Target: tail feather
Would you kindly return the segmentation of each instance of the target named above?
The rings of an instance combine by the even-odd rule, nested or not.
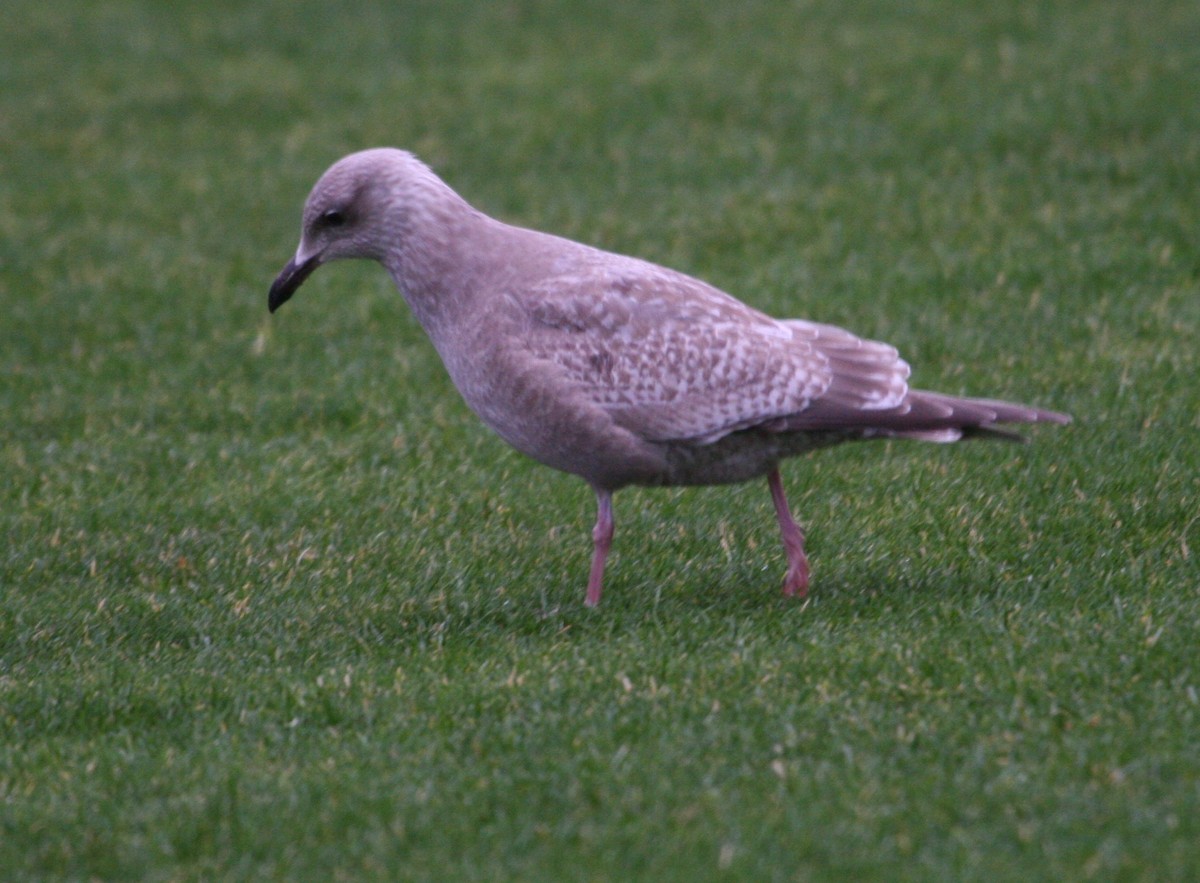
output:
[[[1040,423],[1068,424],[1071,419],[1068,415],[1021,404],[989,399],[964,398],[920,390],[911,390],[900,405],[888,409],[855,408],[827,400],[817,400],[802,412],[774,422],[772,427],[784,431],[860,431],[864,437],[896,437],[938,442],[950,442],[969,437],[996,438],[1022,442],[1023,437],[1011,431],[995,428],[995,424]]]

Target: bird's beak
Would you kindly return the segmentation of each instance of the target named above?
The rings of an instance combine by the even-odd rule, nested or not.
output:
[[[268,308],[271,313],[275,312],[279,306],[288,300],[315,269],[320,265],[319,253],[299,262],[294,258],[288,262],[271,286],[268,297]]]

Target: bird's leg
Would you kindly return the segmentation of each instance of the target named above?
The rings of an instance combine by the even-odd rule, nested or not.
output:
[[[589,578],[585,604],[590,607],[595,607],[600,602],[606,558],[611,547],[614,530],[611,491],[595,488],[598,506],[597,520],[593,530],[594,552]]]
[[[769,488],[776,513],[788,562],[788,568],[783,587],[783,595],[804,597],[807,593],[809,572],[808,564],[804,549],[804,533],[792,516],[785,495],[778,466],[768,474]]]

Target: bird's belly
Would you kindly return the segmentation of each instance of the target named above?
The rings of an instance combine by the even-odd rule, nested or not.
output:
[[[450,372],[465,401],[487,426],[518,451],[545,465],[580,476],[595,486],[612,490],[631,484],[660,484],[669,467],[659,447],[641,439],[616,424],[604,410],[573,394],[552,378],[527,371],[480,371],[482,360],[466,372]]]
[[[661,445],[668,467],[659,481],[645,483],[664,485],[706,485],[738,483],[764,476],[783,459],[847,440],[847,434],[835,432],[774,433],[759,429],[749,429],[730,434],[710,444],[665,443]]]

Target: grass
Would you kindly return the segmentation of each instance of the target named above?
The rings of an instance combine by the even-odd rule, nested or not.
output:
[[[1200,14],[1184,3],[644,3],[174,4],[11,1],[0,38],[0,858],[6,878],[1186,880],[1200,873],[1200,547],[1199,361]],[[852,446],[788,464],[785,478],[809,531],[815,590],[805,605],[777,597],[782,562],[765,487],[622,492],[606,596],[597,612],[582,608],[593,501],[582,483],[525,461],[480,427],[457,398],[428,344],[378,267],[326,268],[275,318],[265,314],[265,288],[295,247],[301,201],[318,174],[341,153],[376,143],[412,147],[485,211],[695,272],[768,311],[835,322],[898,344],[924,387],[1032,401],[1076,414],[1072,427],[1037,430],[1033,446]]]

